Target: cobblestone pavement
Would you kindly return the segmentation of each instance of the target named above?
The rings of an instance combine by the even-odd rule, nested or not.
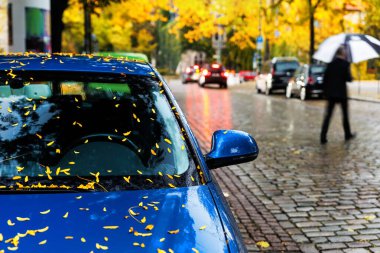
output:
[[[235,215],[248,248],[250,252],[264,251],[277,252],[380,252],[380,204],[379,200],[380,182],[380,104],[357,101],[350,101],[351,121],[352,128],[358,133],[357,138],[347,143],[343,141],[340,108],[335,110],[328,137],[329,143],[323,147],[319,143],[319,133],[324,110],[324,101],[314,100],[303,102],[297,99],[286,100],[283,95],[267,96],[255,93],[253,87],[248,83],[227,89],[201,88],[194,84],[183,85],[178,81],[173,80],[169,85],[186,116],[205,153],[209,149],[212,132],[218,129],[239,129],[251,133],[257,141],[260,149],[260,155],[254,162],[217,169],[214,174],[222,188]],[[259,249],[255,243],[262,240],[269,242],[271,246],[265,249]]]

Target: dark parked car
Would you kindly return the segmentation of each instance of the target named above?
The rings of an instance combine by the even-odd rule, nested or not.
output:
[[[205,84],[209,84],[213,83],[218,84],[222,88],[227,88],[227,81],[228,73],[222,65],[218,64],[212,64],[211,66],[203,68],[199,80],[199,85],[204,88]]]
[[[269,61],[264,63],[263,68],[261,74],[257,76],[255,80],[256,82],[256,89],[258,93],[263,92],[268,95],[272,93],[272,91],[277,90],[281,90],[285,91],[290,78],[292,77],[295,70],[299,67],[299,63],[297,58],[293,57],[276,57]]]
[[[181,78],[183,84],[185,84],[189,82],[198,82],[201,74],[201,69],[199,65],[195,65],[187,67],[186,67],[185,71],[182,73]]]
[[[305,100],[311,96],[315,96],[322,97],[323,95],[323,77],[325,70],[326,66],[318,64],[308,65],[306,64],[299,67],[294,74],[294,75],[289,81],[286,91],[286,97],[289,98],[296,96],[300,98],[301,100]]]
[[[210,152],[203,154],[184,116],[165,82],[157,71],[148,63],[90,56],[29,54],[22,55],[0,56],[0,192],[1,252],[7,251],[52,253],[83,252],[171,252],[182,253],[193,252],[242,253],[247,252],[232,214],[217,183],[211,174],[210,169],[251,161],[257,157],[259,151],[255,140],[246,132],[231,130],[217,130],[212,137],[212,146]]]

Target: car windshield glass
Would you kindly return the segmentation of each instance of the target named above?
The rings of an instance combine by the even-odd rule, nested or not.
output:
[[[325,67],[323,66],[312,66],[311,69],[311,74],[315,75],[319,75],[324,73],[325,69]]]
[[[175,108],[170,105],[161,86],[154,78],[138,76],[130,76],[122,78],[106,77],[102,76],[92,77],[85,75],[76,78],[66,74],[62,79],[43,77],[43,74],[35,74],[34,77],[15,80],[4,78],[0,79],[0,189],[28,189],[49,187],[61,189],[90,190],[103,190],[143,189],[188,186],[198,183],[197,173],[175,115]]]
[[[277,62],[275,65],[275,71],[278,72],[284,72],[289,71],[293,72],[294,71],[299,67],[299,63],[295,61],[286,61],[282,62]]]

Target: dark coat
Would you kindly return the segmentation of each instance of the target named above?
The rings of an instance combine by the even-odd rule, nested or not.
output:
[[[328,99],[347,99],[347,87],[346,82],[352,81],[352,78],[350,70],[350,66],[349,62],[340,58],[335,58],[332,62],[328,64],[324,75],[323,84],[325,95]]]

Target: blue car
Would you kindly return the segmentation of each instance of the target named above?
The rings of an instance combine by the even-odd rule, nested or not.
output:
[[[0,57],[0,203],[0,252],[14,252],[64,253],[71,252],[159,252],[247,252],[233,217],[217,184],[210,174],[210,169],[254,160],[259,152],[255,140],[247,133],[231,130],[217,130],[212,137],[212,149],[204,156],[179,107],[161,76],[147,63],[89,56],[24,54]]]

